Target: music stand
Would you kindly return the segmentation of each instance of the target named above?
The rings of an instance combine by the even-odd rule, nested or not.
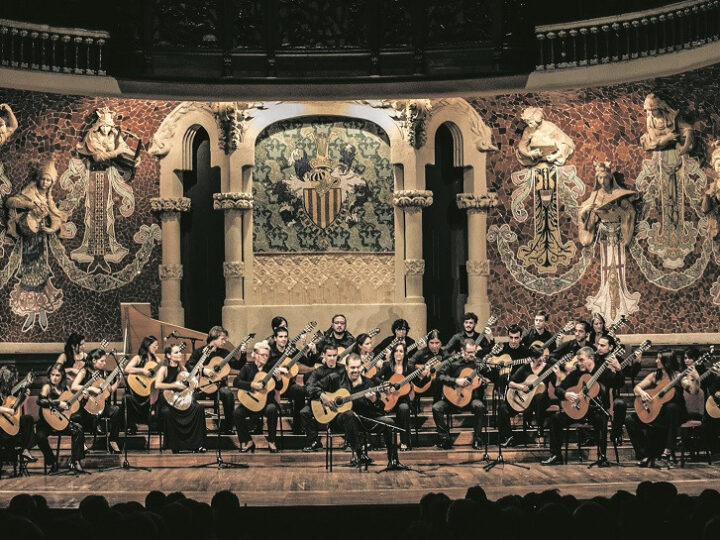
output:
[[[507,465],[513,466],[530,471],[530,467],[514,462],[505,460],[503,455],[502,446],[502,442],[498,434],[497,444],[498,448],[498,454],[496,458],[488,461],[482,468],[487,472],[488,472],[498,465],[504,466]],[[490,457],[487,452],[487,442],[489,438],[489,431],[487,428],[488,421],[486,412],[486,445],[485,454],[482,459],[484,460]],[[508,381],[506,381],[505,387],[506,389],[509,379],[509,374],[508,377]]]
[[[397,457],[397,434],[401,432],[405,432],[406,430],[395,425],[377,419],[364,416],[352,411],[352,413],[360,420],[369,422],[377,426],[382,426],[391,430],[393,439],[393,445],[395,449],[395,454]],[[395,471],[411,471],[423,474],[423,472],[400,463],[398,459],[396,464],[389,464],[384,468],[375,472],[378,474]],[[367,470],[367,463],[365,466],[365,470]],[[357,467],[360,468],[361,464]]]

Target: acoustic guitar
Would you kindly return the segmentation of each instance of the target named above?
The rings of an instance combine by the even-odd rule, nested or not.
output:
[[[319,399],[310,402],[312,412],[316,420],[321,424],[327,424],[333,420],[338,414],[351,410],[353,401],[363,397],[368,393],[383,393],[387,391],[389,387],[388,382],[383,384],[360,391],[352,394],[346,388],[341,388],[334,392],[325,394],[332,400],[333,405],[326,405]]]
[[[84,405],[85,410],[89,413],[95,415],[100,415],[104,410],[107,400],[110,396],[110,388],[119,374],[129,362],[129,357],[125,356],[118,364],[114,370],[105,378],[100,378],[92,385],[99,388],[100,392],[97,394],[90,393]]]
[[[528,386],[528,391],[526,392],[521,389],[508,388],[506,392],[506,398],[508,403],[516,412],[524,412],[530,404],[537,393],[544,393],[546,386],[544,381],[554,373],[554,366],[561,367],[575,356],[572,352],[565,355],[552,366],[539,376],[532,373],[528,376],[522,384]]]
[[[146,397],[152,395],[150,402],[152,404],[157,400],[157,391],[154,391],[154,379],[157,372],[161,366],[165,365],[165,359],[157,361],[153,360],[147,361],[142,368],[150,372],[149,376],[136,373],[126,375],[127,383],[132,392],[139,397]],[[173,346],[178,346],[181,352],[186,348],[186,342],[182,342]]]
[[[8,413],[4,413],[0,414],[0,428],[9,436],[14,436],[19,433],[20,425],[20,418],[22,414],[22,406],[26,398],[25,391],[32,383],[34,379],[34,374],[32,371],[27,374],[25,378],[13,387],[9,396],[6,397],[1,405],[12,410],[12,414]]]
[[[287,357],[278,361],[280,367],[284,367],[288,371],[288,375],[281,375],[281,379],[276,384],[276,388],[279,394],[281,395],[285,393],[289,387],[292,379],[298,375],[299,369],[298,363],[302,357],[306,355],[310,348],[311,344],[317,344],[324,336],[322,332],[318,331],[315,335],[306,345],[291,358]]]
[[[364,377],[368,378],[372,378],[376,376],[377,372],[376,364],[382,359],[384,359],[390,351],[394,348],[396,344],[402,341],[402,338],[395,338],[390,344],[364,364],[361,372]]]
[[[659,414],[663,404],[671,401],[675,394],[676,386],[680,384],[683,378],[689,373],[690,369],[708,360],[714,352],[714,346],[710,346],[709,351],[705,353],[698,359],[671,380],[665,377],[658,381],[655,387],[645,391],[650,395],[650,399],[644,402],[640,396],[636,397],[634,403],[635,411],[639,419],[646,424],[655,420]]]
[[[557,333],[548,340],[544,342],[539,340],[533,341],[530,345],[531,348],[536,347],[542,351],[542,356],[548,357],[550,353],[549,347],[555,342],[564,336],[565,334],[573,329],[576,323],[571,320]]]
[[[711,418],[720,418],[720,407],[719,400],[711,393],[707,398],[705,407],[708,414]],[[720,370],[720,360],[708,368],[707,371],[700,376],[700,383],[713,374],[717,375]]]
[[[48,408],[42,408],[42,413],[44,418],[51,428],[57,431],[64,431],[69,425],[70,416],[78,411],[80,407],[80,399],[83,393],[100,378],[101,372],[96,370],[78,391],[73,393],[70,389],[65,391],[56,399],[58,403],[63,401],[68,405],[68,409],[63,410],[54,405]]]
[[[211,357],[207,363],[207,368],[212,370],[212,374],[208,376],[201,373],[198,384],[198,389],[207,394],[212,394],[218,390],[220,382],[230,374],[231,368],[229,363],[241,349],[246,344],[255,337],[256,333],[250,333],[228,354],[224,358],[219,356]]]
[[[446,399],[459,408],[464,408],[470,403],[474,390],[484,383],[488,383],[491,381],[480,375],[479,370],[482,369],[491,357],[498,354],[502,349],[502,344],[497,343],[492,349],[489,354],[479,361],[475,361],[478,367],[474,368],[468,367],[461,370],[457,378],[468,380],[470,384],[463,387],[455,385],[443,385],[443,393]]]
[[[390,385],[389,392],[381,395],[381,399],[384,404],[384,410],[389,411],[393,409],[397,403],[400,397],[409,394],[412,388],[412,382],[420,377],[426,367],[432,369],[439,365],[442,361],[441,357],[437,356],[431,359],[422,367],[416,369],[406,376],[396,373],[391,376],[387,382]]]
[[[175,381],[185,384],[185,389],[179,390],[167,389],[163,391],[163,395],[167,403],[171,406],[179,410],[185,410],[189,409],[193,401],[193,394],[199,384],[199,376],[205,363],[213,352],[217,349],[215,346],[208,345],[204,349],[197,363],[190,373],[183,371],[179,372]]]
[[[569,400],[561,400],[561,406],[564,412],[571,418],[575,420],[579,420],[585,417],[588,412],[591,401],[599,394],[600,386],[598,383],[599,378],[608,367],[609,361],[616,356],[622,350],[618,347],[608,354],[606,359],[593,375],[586,373],[581,376],[577,384],[572,387],[567,389],[567,392],[575,392],[578,396],[578,400],[574,403]],[[621,367],[634,359],[635,352],[631,351],[620,362]],[[644,342],[645,348],[650,346],[650,342]]]

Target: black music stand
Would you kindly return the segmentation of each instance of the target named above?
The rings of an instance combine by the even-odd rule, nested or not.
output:
[[[364,416],[352,411],[352,412],[359,420],[368,422],[374,424],[374,426],[382,426],[391,430],[393,439],[393,444],[395,448],[395,455],[397,455],[397,437],[398,433],[407,431],[406,430],[394,425],[377,419]],[[387,472],[400,471],[411,471],[421,473],[423,472],[400,463],[398,458],[397,464],[389,464],[384,468],[375,473],[379,474]],[[359,470],[363,466],[359,464],[358,466]],[[365,466],[365,470],[367,470],[367,463]],[[370,430],[365,430],[367,434]]]
[[[598,438],[596,451],[597,453],[597,459],[593,462],[589,464],[587,468],[589,469],[595,466],[602,467],[608,467],[614,464],[606,458],[605,462],[600,460],[600,446],[601,442],[599,436]],[[600,401],[595,397],[590,397],[590,401],[601,411],[608,420],[611,420],[611,415],[602,405]],[[619,455],[617,443],[613,437],[612,442],[618,466],[622,466],[619,463]]]
[[[123,446],[123,454],[124,458],[122,464],[106,468],[98,468],[98,472],[104,472],[114,470],[136,471],[140,470],[149,472],[151,469],[147,467],[137,466],[131,465],[128,459],[128,414],[127,399],[130,388],[124,370],[119,362],[117,362],[117,357],[114,350],[110,352],[115,359],[117,365],[125,387],[125,391],[123,395],[124,423]],[[148,429],[150,429],[150,420],[148,417]]]
[[[222,455],[222,441],[220,427],[220,420],[218,417],[218,434],[216,442],[216,461],[192,466],[191,468],[200,468],[217,467],[217,469],[248,469],[250,465],[239,463],[224,461]],[[215,408],[219,413],[220,410],[219,397],[220,385],[215,393]],[[212,384],[219,384],[217,383],[209,383]]]

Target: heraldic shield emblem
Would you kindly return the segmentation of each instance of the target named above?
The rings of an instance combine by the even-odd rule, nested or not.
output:
[[[340,186],[340,179],[333,174],[333,165],[329,158],[329,140],[327,136],[319,135],[315,137],[317,145],[317,154],[315,159],[311,160],[309,170],[303,175],[305,182],[312,186],[303,188],[303,203],[304,209],[313,222],[319,227],[324,229],[333,222],[340,212],[343,200],[342,190]]]

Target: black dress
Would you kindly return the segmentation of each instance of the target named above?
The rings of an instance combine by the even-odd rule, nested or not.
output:
[[[84,446],[84,437],[81,425],[71,420],[65,430],[61,432],[55,431],[47,422],[41,412],[36,425],[36,434],[37,444],[43,454],[46,465],[50,465],[55,462],[55,457],[48,441],[48,437],[51,433],[67,435],[71,435],[71,461],[77,461],[85,457]],[[42,408],[50,408],[58,400],[60,393],[51,384],[49,394],[45,397],[41,396],[38,400],[38,405]]]
[[[161,391],[160,417],[166,440],[166,446],[174,452],[181,450],[196,450],[204,446],[206,434],[205,415],[204,407],[193,401],[190,407],[186,410],[179,410],[167,404]],[[179,370],[179,366],[172,366],[168,364],[166,368],[167,372],[163,382],[170,383],[176,380]]]
[[[130,390],[128,385],[124,402],[127,407],[127,426],[136,429],[138,423],[150,423],[150,395],[144,397],[137,395]],[[139,362],[136,367],[142,369],[148,361],[148,357],[141,357]],[[123,418],[124,412],[121,405],[120,417]]]

